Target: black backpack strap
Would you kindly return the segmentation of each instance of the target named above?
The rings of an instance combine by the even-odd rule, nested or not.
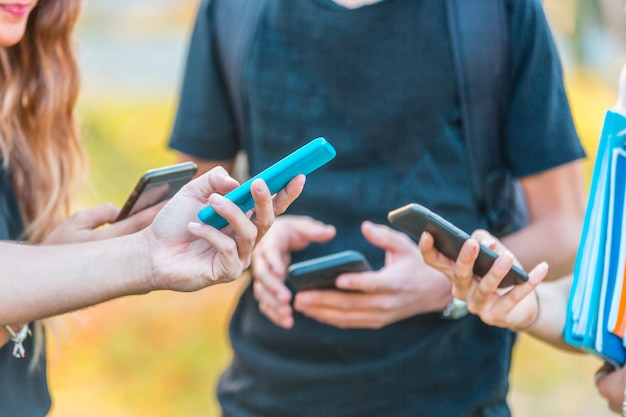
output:
[[[519,186],[506,168],[506,157],[503,147],[502,123],[505,105],[506,72],[509,53],[509,35],[503,0],[447,0],[447,10],[449,31],[450,35],[463,124],[462,131],[466,144],[471,172],[473,193],[482,212],[486,214],[491,232],[500,235],[508,233],[525,222],[525,207]]]
[[[215,31],[218,54],[225,79],[233,112],[236,120],[238,135],[241,141],[245,131],[244,94],[242,81],[245,59],[249,53],[253,38],[257,28],[259,19],[264,1],[260,0],[214,0]]]

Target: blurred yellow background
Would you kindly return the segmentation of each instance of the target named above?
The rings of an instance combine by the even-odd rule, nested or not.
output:
[[[231,357],[226,328],[231,311],[241,290],[247,282],[245,278],[234,283],[209,288],[194,294],[157,293],[139,297],[129,297],[65,316],[50,344],[50,383],[54,404],[51,417],[202,416],[219,416],[214,394],[217,378]],[[85,206],[112,201],[120,206],[144,170],[174,162],[173,155],[165,147],[176,106],[176,97],[196,4],[196,0],[146,0],[97,2],[93,0],[85,4],[76,37],[83,77],[83,87],[79,107],[83,135],[89,153],[91,169],[89,178],[80,198],[80,204]],[[593,374],[602,362],[590,356],[564,353],[522,335],[514,355],[510,398],[514,416],[522,417],[562,416],[566,417],[609,416],[606,406],[594,389]],[[624,57],[617,41],[610,50],[606,50],[606,39],[591,30],[592,36],[577,39],[588,9],[576,14],[592,0],[545,1],[565,64],[567,86],[577,127],[588,152],[587,171],[589,176],[604,112],[614,104],[617,74]],[[589,50],[597,53],[605,53],[588,59]],[[585,46],[596,38],[597,48]]]

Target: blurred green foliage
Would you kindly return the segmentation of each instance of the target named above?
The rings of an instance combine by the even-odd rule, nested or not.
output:
[[[96,101],[83,101],[79,106],[80,121],[82,136],[89,157],[90,173],[81,200],[86,204],[98,204],[109,200],[121,206],[142,173],[148,169],[169,164],[174,162],[174,154],[167,149],[167,137],[172,122],[173,106],[172,100],[164,97],[145,98],[129,97],[123,100],[110,98],[100,98]]]

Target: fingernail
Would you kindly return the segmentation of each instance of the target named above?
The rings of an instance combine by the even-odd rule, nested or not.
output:
[[[282,302],[288,302],[290,299],[291,295],[289,292],[285,292],[281,291],[277,293],[277,298]]]
[[[312,300],[310,295],[306,294],[299,294],[297,298],[299,308],[300,307],[306,307],[310,304]]]
[[[343,277],[336,279],[336,286],[340,288],[349,288],[350,286],[350,280],[347,278]]]
[[[212,194],[210,198],[210,202],[211,206],[217,207],[221,207],[223,206],[226,199],[226,198],[219,194]]]
[[[495,240],[492,238],[487,236],[482,239],[480,243],[484,246],[487,247],[491,247],[495,244]]]
[[[375,237],[379,236],[380,234],[380,227],[374,223],[368,222],[366,224],[365,222],[365,227],[367,227],[368,228],[370,233]]]
[[[600,371],[596,373],[594,377],[594,384],[597,385],[598,381],[602,378],[608,375],[610,373],[607,371]]]
[[[545,262],[541,262],[537,267],[537,271],[542,274],[546,272],[547,271],[549,267],[548,263],[544,261]]]
[[[188,230],[190,230],[194,231],[199,230],[201,226],[199,223],[195,222],[189,222],[187,226],[188,226]]]
[[[473,249],[472,245],[464,244],[462,248],[463,252],[468,255],[472,253]]]
[[[503,267],[507,267],[512,263],[513,259],[511,254],[507,252],[505,252],[498,260],[498,264]]]
[[[291,310],[289,307],[285,306],[282,306],[277,309],[277,314],[280,316],[285,316],[289,314]]]

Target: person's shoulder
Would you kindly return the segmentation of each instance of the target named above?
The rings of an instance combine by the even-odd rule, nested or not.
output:
[[[541,0],[502,0],[506,2],[506,12],[510,28],[510,32],[514,39],[522,43],[533,40],[545,38],[546,34],[550,33],[550,27],[546,17],[545,11]]]

